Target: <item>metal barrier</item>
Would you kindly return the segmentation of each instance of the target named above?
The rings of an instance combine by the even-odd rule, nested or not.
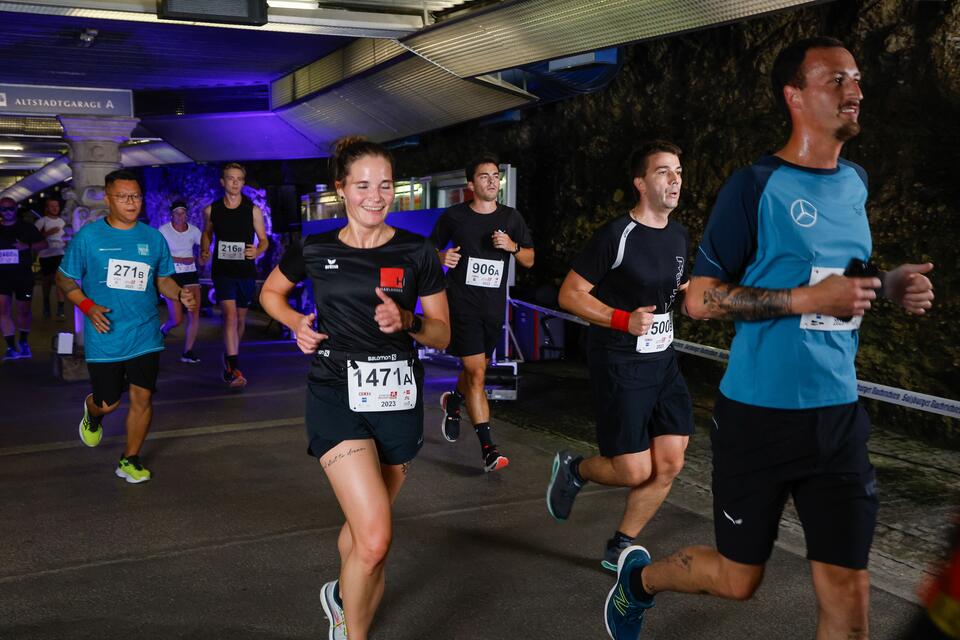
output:
[[[960,419],[960,401],[919,393],[866,381],[857,380],[857,384],[859,396],[923,411]],[[677,351],[718,361],[728,361],[729,351],[715,347],[674,339],[673,346]],[[510,304],[527,308],[585,326],[590,324],[574,315],[512,298],[508,298]]]

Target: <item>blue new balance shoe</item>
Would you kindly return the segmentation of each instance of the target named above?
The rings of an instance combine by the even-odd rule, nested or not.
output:
[[[619,556],[617,568],[617,580],[607,597],[604,612],[604,620],[608,634],[612,640],[635,640],[639,637],[645,612],[654,605],[652,596],[649,600],[638,600],[632,595],[630,585],[630,576],[632,572],[650,564],[651,556],[643,546],[633,545],[623,550]]]

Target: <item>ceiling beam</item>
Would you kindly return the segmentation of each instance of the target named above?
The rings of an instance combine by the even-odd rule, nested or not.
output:
[[[99,0],[32,0],[20,2],[0,2],[0,11],[78,17],[96,19],[118,20],[254,30],[353,37],[396,38],[410,35],[424,26],[422,16],[397,13],[350,11],[326,8],[305,9],[269,8],[267,25],[259,26],[158,19],[156,0],[121,0],[117,1]]]

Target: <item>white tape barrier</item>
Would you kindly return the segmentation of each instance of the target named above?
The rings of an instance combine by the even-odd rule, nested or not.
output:
[[[923,411],[960,419],[960,401],[914,392],[870,382],[857,380],[858,394],[862,397],[873,399]],[[685,353],[724,362],[728,360],[730,351],[713,347],[675,339],[673,345],[676,350]],[[576,316],[511,298],[510,303],[515,305],[529,308],[545,314],[561,318],[583,325],[590,324]]]

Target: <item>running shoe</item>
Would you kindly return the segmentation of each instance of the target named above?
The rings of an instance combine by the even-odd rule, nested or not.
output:
[[[617,565],[620,554],[623,550],[632,545],[632,541],[623,539],[611,538],[606,543],[604,555],[601,565],[604,569],[613,573],[617,573]]]
[[[32,352],[28,344],[22,342],[20,352],[20,359],[28,359],[32,357]]]
[[[115,472],[116,476],[124,479],[129,483],[140,483],[148,481],[152,478],[150,471],[143,467],[137,455],[128,457],[121,457]]]
[[[321,592],[321,602],[325,616],[329,622],[328,640],[348,640],[345,618],[342,607],[338,604],[335,598],[335,586],[337,581],[330,581],[323,585]]]
[[[508,466],[509,462],[508,458],[500,454],[498,449],[495,445],[488,448],[483,455],[483,470],[488,473],[502,469]]]
[[[450,397],[453,396],[453,392],[447,391],[442,394],[440,398],[440,404],[444,413],[442,423],[442,432],[444,439],[448,442],[453,443],[457,441],[459,436],[461,416],[459,405],[457,402],[457,408],[451,412],[448,412],[447,408],[450,401]]]
[[[7,348],[4,356],[3,361],[7,361],[19,359],[21,357],[20,353],[21,352],[14,348]]]
[[[583,486],[574,476],[571,468],[571,464],[575,458],[574,454],[568,451],[560,451],[555,456],[552,467],[551,478],[546,492],[547,507],[550,514],[557,520],[566,520],[569,516],[577,494]]]
[[[632,545],[623,550],[619,556],[617,568],[617,580],[607,597],[604,612],[604,620],[609,637],[613,640],[636,640],[639,636],[645,611],[655,605],[653,598],[638,601],[631,592],[630,581],[631,573],[651,564],[651,558],[644,546]]]
[[[247,383],[247,379],[243,375],[239,369],[232,369],[229,373],[230,380],[229,378],[228,384],[230,388],[243,388]],[[226,382],[227,374],[225,374],[224,378]]]
[[[103,434],[102,424],[91,417],[87,407],[86,400],[84,400],[84,413],[81,421],[79,425],[79,433],[81,441],[88,447],[95,447],[100,444]]]
[[[182,353],[180,361],[186,363],[199,363],[200,361],[199,357],[191,350],[189,350]]]

